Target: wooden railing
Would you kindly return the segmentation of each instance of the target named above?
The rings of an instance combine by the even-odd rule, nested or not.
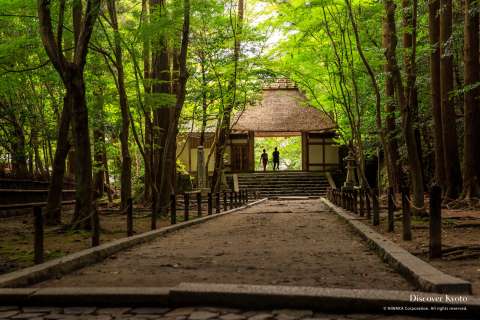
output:
[[[334,188],[330,188],[327,192],[327,197],[330,202],[337,206],[367,219],[373,226],[380,226],[380,211],[378,195],[378,190],[374,189],[369,193],[362,189],[346,190],[342,190]],[[442,189],[435,185],[430,188],[429,197],[430,201],[429,206],[429,219],[430,237],[429,254],[431,258],[439,258],[442,254],[442,241],[441,237],[442,229],[441,207],[442,197],[441,199]],[[411,219],[411,202],[409,198],[409,192],[407,188],[403,188],[401,193],[402,219],[402,232],[403,240],[408,241],[412,240]],[[395,198],[393,189],[389,188],[387,194],[387,232],[394,232],[395,226]],[[420,210],[426,210],[423,208],[416,208]]]
[[[248,204],[251,195],[256,198],[257,193],[246,190],[240,190],[239,192],[229,191],[225,191],[221,193],[208,193],[205,200],[200,191],[187,192],[180,194],[172,194],[170,198],[170,209],[169,207],[170,223],[173,225],[178,223],[177,215],[178,211],[183,211],[183,221],[188,221],[192,219],[190,214],[195,208],[197,218],[201,217],[204,213],[204,204],[206,204],[206,211],[208,215],[218,214]],[[44,231],[45,221],[43,212],[46,202],[41,202],[37,203],[31,203],[7,205],[0,206],[0,210],[19,209],[31,209],[34,217],[34,239],[33,243],[34,251],[34,263],[37,264],[44,262]],[[100,245],[100,222],[97,207],[100,203],[94,205],[95,210],[87,219],[92,219],[91,241],[92,247]],[[134,209],[131,197],[127,202],[127,208],[120,213],[126,215],[126,233],[129,238],[135,234],[134,226]],[[76,201],[65,201],[61,204],[74,204]],[[156,229],[156,224],[152,225],[152,229]],[[149,214],[144,217],[151,217],[153,214]]]

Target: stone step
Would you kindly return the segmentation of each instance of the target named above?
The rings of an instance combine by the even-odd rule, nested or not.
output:
[[[327,188],[318,187],[312,188],[298,188],[300,187],[294,188],[255,188],[251,187],[253,188],[245,188],[249,190],[264,191],[282,191],[286,192],[293,191],[311,191],[309,190],[316,191],[323,191],[329,189]]]
[[[276,179],[251,179],[247,180],[239,180],[239,183],[246,183],[244,184],[251,183],[256,183],[273,182],[298,183],[327,183],[329,182],[325,179]]]
[[[276,181],[295,182],[327,182],[327,180],[325,179],[284,179],[280,178],[276,179],[269,179],[258,178],[254,179],[239,179],[239,182],[243,182],[247,183],[248,182],[267,181]]]
[[[240,188],[247,189],[258,192],[261,196],[266,197],[291,196],[320,196],[325,195],[329,185],[327,178],[323,173],[303,172],[269,172],[267,173],[250,173],[238,175]]]

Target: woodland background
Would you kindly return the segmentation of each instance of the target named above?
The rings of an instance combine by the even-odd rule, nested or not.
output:
[[[407,186],[412,192],[412,202],[417,211],[425,211],[425,190],[434,182],[443,188],[445,202],[456,201],[466,206],[478,205],[480,168],[480,115],[479,2],[472,0],[447,1],[387,0],[380,1],[326,0],[261,1],[199,0],[0,0],[0,174],[20,178],[50,179],[47,213],[48,224],[61,223],[61,190],[65,179],[75,180],[77,193],[73,226],[88,227],[96,199],[118,195],[122,210],[130,197],[153,207],[152,211],[159,214],[167,210],[169,193],[176,191],[176,173],[182,171],[182,164],[176,161],[177,135],[181,132],[215,132],[215,152],[209,156],[216,159],[211,186],[214,191],[220,187],[224,150],[232,116],[257,100],[263,83],[283,76],[295,81],[314,106],[327,112],[338,125],[339,142],[348,146],[356,155],[362,184],[369,189],[364,167],[367,160],[380,156],[385,165],[381,188],[391,187],[397,192]]]

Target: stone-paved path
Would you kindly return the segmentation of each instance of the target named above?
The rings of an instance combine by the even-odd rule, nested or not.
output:
[[[72,287],[77,286],[91,287],[96,286],[151,286],[164,287],[175,286],[182,282],[193,282],[257,284],[384,289],[409,290],[413,289],[399,274],[382,262],[348,226],[317,200],[271,201],[198,225],[181,230],[146,244],[131,249],[111,257],[101,263],[85,268],[59,279],[52,280],[38,285],[43,287],[52,286]]]
[[[421,318],[402,315],[379,315],[359,314],[343,315],[319,313],[307,310],[291,310],[287,309],[279,310],[251,311],[232,309],[202,307],[200,308],[180,308],[176,309],[156,308],[106,308],[84,307],[59,308],[39,307],[26,307],[22,308],[12,307],[4,307],[0,306],[0,319],[59,320],[141,320],[154,319],[177,320],[380,320],[384,319],[395,320],[405,320],[428,319],[432,320],[435,318]]]

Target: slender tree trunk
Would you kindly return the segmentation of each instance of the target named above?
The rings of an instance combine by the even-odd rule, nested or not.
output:
[[[148,203],[152,201],[153,186],[153,182],[155,179],[153,171],[153,154],[152,150],[153,140],[153,132],[151,118],[151,105],[148,98],[144,100],[145,110],[145,137],[144,148],[145,152],[144,163],[144,202]],[[144,77],[144,85],[145,97],[149,97],[151,93],[151,72],[150,41],[146,38],[143,42],[143,51]],[[142,21],[145,26],[149,21],[149,9],[147,0],[142,0]]]
[[[417,149],[417,153],[419,157],[422,176],[422,180],[424,180],[424,169],[422,156],[423,152],[422,150],[420,130],[418,124],[418,92],[416,84],[417,74],[416,58],[417,38],[417,30],[418,0],[402,0],[403,24],[403,42],[404,56],[403,54],[406,76],[406,80],[405,95],[409,105],[412,114],[412,118]]]
[[[107,3],[109,13],[112,27],[114,32],[114,52],[116,63],[115,65],[117,73],[117,87],[119,95],[119,101],[122,117],[122,126],[120,136],[122,160],[121,175],[121,210],[123,210],[127,207],[128,201],[131,196],[132,183],[131,162],[132,162],[129,147],[129,119],[128,100],[125,85],[125,79],[123,61],[123,55],[119,30],[115,0],[109,0]]]
[[[201,127],[200,140],[199,145],[205,147],[205,133],[207,122],[207,110],[208,106],[207,97],[207,89],[206,66],[206,62],[205,55],[203,51],[200,51],[200,63],[202,79],[202,120]],[[205,166],[208,168],[208,165]]]
[[[22,179],[28,177],[28,169],[25,144],[26,144],[24,132],[22,126],[18,123],[17,119],[13,119],[14,126],[15,138],[12,148],[14,151],[12,155],[12,170],[15,177]]]
[[[431,109],[433,121],[435,160],[435,182],[441,186],[444,191],[445,189],[445,165],[443,145],[443,130],[442,123],[441,94],[440,71],[440,21],[439,16],[440,0],[429,0],[429,36],[431,49],[430,58],[430,75]]]
[[[461,176],[456,126],[456,117],[454,104],[451,95],[453,89],[453,70],[452,25],[452,0],[440,0],[440,54],[441,58],[440,63],[441,95],[441,102],[443,137],[444,162],[446,181],[446,186],[445,195],[446,199],[456,199],[459,195],[461,188]]]
[[[465,121],[463,167],[463,195],[467,200],[479,196],[480,170],[478,168],[480,165],[480,137],[479,133],[480,127],[480,91],[478,86],[480,81],[479,40],[479,11],[478,2],[474,0],[465,0],[464,45],[464,85],[465,89],[464,96],[464,109]]]
[[[46,223],[49,225],[56,225],[61,223],[61,206],[63,185],[65,170],[65,161],[71,147],[68,136],[71,118],[71,97],[67,94],[64,98],[64,104],[60,119],[57,136],[57,144],[52,165],[52,172],[47,199],[46,216]]]
[[[103,90],[99,89],[94,92],[95,102],[94,119],[93,124],[94,128],[93,130],[94,152],[94,174],[93,181],[95,196],[95,198],[101,198],[104,196],[105,186],[105,174],[104,159],[106,158],[105,149],[104,107]]]
[[[420,157],[416,143],[414,127],[413,111],[405,94],[405,90],[396,57],[396,49],[398,41],[396,31],[396,23],[395,18],[396,6],[394,0],[384,0],[386,16],[384,21],[386,33],[389,39],[385,42],[389,44],[386,49],[385,54],[388,63],[392,71],[392,75],[395,86],[401,113],[402,123],[402,131],[406,145],[411,187],[413,196],[414,211],[419,212],[424,212],[424,186],[422,176],[422,171]]]
[[[367,71],[375,96],[375,115],[376,125],[381,143],[384,151],[388,172],[392,168],[392,164],[387,144],[385,132],[382,122],[381,109],[381,98],[380,89],[377,82],[375,74],[371,66],[364,53],[355,17],[353,13],[351,1],[345,0],[349,17],[351,22],[355,38],[356,47],[363,64]],[[364,171],[364,164],[365,160],[362,136],[360,130],[355,130],[357,138],[358,144],[360,168],[360,172],[362,181],[362,186],[366,186],[370,190]],[[394,182],[390,178],[393,174],[389,173],[389,183],[391,186]],[[360,128],[360,122],[355,126],[351,127]],[[358,118],[361,118],[358,113]]]
[[[45,171],[43,163],[40,154],[39,147],[39,139],[38,134],[39,134],[37,129],[33,124],[31,131],[31,144],[32,146],[35,166],[35,170],[34,171],[36,176],[45,176]]]
[[[72,97],[73,113],[73,129],[75,136],[75,157],[76,167],[76,202],[74,215],[72,219],[72,226],[80,228],[89,229],[91,224],[90,216],[92,212],[92,198],[93,194],[92,175],[92,163],[90,143],[88,119],[88,113],[85,95],[85,88],[83,72],[74,67],[72,74],[72,86],[68,89]]]
[[[386,113],[385,122],[387,146],[390,161],[386,164],[391,166],[389,171],[388,169],[390,186],[393,187],[396,193],[398,193],[401,179],[400,162],[400,156],[398,148],[398,142],[396,137],[397,129],[396,131],[395,114],[396,109],[395,96],[395,89],[393,80],[391,75],[392,71],[389,64],[385,63],[384,70],[386,74],[385,87],[385,95],[387,100],[385,104],[385,109]],[[384,37],[384,48],[388,45],[386,42],[386,37]]]
[[[156,199],[157,209],[161,212],[167,211],[170,197],[168,193],[164,192],[163,187],[171,183],[162,179],[169,179],[170,175],[165,175],[165,153],[168,153],[165,147],[173,107],[167,101],[159,101],[157,109],[155,107],[154,116],[153,143],[156,148],[151,152],[154,152],[154,156],[155,188],[157,192],[153,195]],[[152,93],[164,96],[163,99],[171,94],[170,80],[170,65],[167,39],[165,34],[161,34],[158,39],[152,42],[152,53],[151,76],[153,80]],[[150,0],[150,20],[166,19],[165,0]]]
[[[212,192],[220,192],[222,174],[224,167],[224,154],[226,147],[226,142],[230,134],[231,114],[237,102],[236,100],[237,88],[237,75],[241,49],[241,40],[240,38],[242,33],[244,16],[244,0],[238,0],[236,24],[233,26],[235,35],[234,40],[234,53],[233,60],[235,69],[233,73],[234,74],[233,79],[230,80],[229,93],[232,97],[230,98],[228,103],[224,108],[220,123],[220,128],[219,128],[215,146],[215,156],[214,169],[212,177],[212,183],[211,188]]]

